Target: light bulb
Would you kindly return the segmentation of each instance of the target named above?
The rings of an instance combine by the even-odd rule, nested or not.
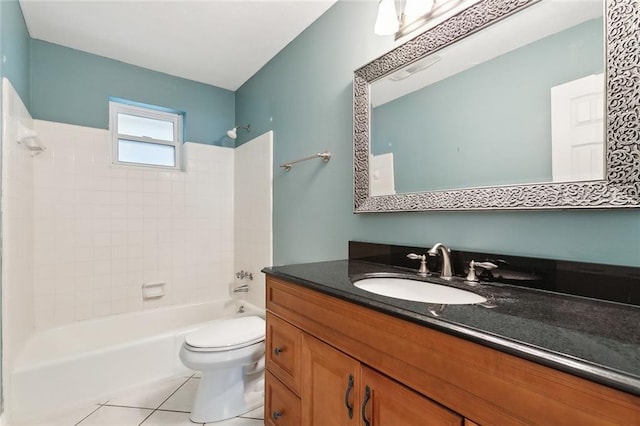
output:
[[[395,0],[380,0],[378,7],[378,12],[376,22],[374,28],[374,33],[377,35],[391,35],[398,31],[399,25],[395,4]]]
[[[234,128],[232,129],[227,131],[227,136],[232,139],[236,139],[237,137],[236,128]]]

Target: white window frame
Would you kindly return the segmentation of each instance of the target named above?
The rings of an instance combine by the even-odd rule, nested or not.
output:
[[[118,165],[146,167],[176,170],[182,170],[183,127],[183,114],[178,112],[167,112],[158,110],[151,107],[142,107],[114,101],[109,101],[110,123],[109,127],[111,132],[112,140],[112,164]],[[154,144],[172,146],[175,148],[175,166],[166,166],[146,163],[128,162],[118,161],[119,139]],[[118,131],[118,113],[136,116],[144,118],[154,119],[173,123],[173,141],[160,140],[153,138],[144,136],[142,137],[125,134]]]

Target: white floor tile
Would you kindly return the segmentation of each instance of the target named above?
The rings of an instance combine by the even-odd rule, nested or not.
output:
[[[91,414],[96,410],[100,408],[97,403],[86,403],[67,412],[57,416],[45,420],[24,422],[11,423],[15,426],[68,426],[76,424]]]
[[[206,423],[207,426],[264,426],[264,421],[262,420],[237,417],[235,418],[220,422]]]
[[[173,426],[193,426],[198,425],[190,421],[189,417],[189,413],[174,412],[166,411],[156,411],[146,420],[142,424],[142,426],[170,425]]]
[[[184,377],[173,377],[157,382],[139,387],[133,388],[108,400],[107,405],[113,405],[153,409],[157,408],[188,379]]]
[[[138,426],[154,410],[136,408],[122,407],[103,406],[80,423],[79,426],[112,426],[116,425],[121,426]]]
[[[190,412],[194,401],[197,388],[200,382],[198,379],[190,379],[179,389],[164,403],[159,407],[164,410],[173,410],[177,411]]]
[[[264,406],[255,409],[251,411],[240,416],[240,417],[244,418],[259,419],[264,419]]]
[[[101,407],[94,402],[82,404],[65,414],[39,422],[33,422],[14,426],[72,426],[76,424],[80,426],[138,426],[143,421],[142,426],[164,425],[179,426],[194,426],[199,425],[189,420],[189,414],[200,379],[187,377],[181,375],[170,379],[162,380],[153,384],[131,389],[116,395]],[[260,407],[239,417],[221,422],[209,423],[210,426],[262,426],[264,422],[264,408]],[[152,411],[161,403],[160,411]],[[169,399],[162,403],[170,395]]]

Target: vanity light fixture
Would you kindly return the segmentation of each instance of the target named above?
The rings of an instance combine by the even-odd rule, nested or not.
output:
[[[405,24],[412,23],[421,18],[426,14],[430,13],[434,6],[435,0],[403,0],[402,13],[398,14],[395,0],[379,0],[378,9],[376,21],[373,32],[377,35],[388,35],[397,34]]]
[[[403,24],[413,22],[424,15],[432,11],[435,4],[435,0],[406,0],[406,1],[403,13]]]
[[[429,23],[450,15],[454,12],[479,2],[481,0],[379,0],[377,17],[373,32],[377,35],[395,35],[395,40],[413,32]]]
[[[396,33],[399,29],[399,22],[395,4],[395,0],[380,0],[378,6],[377,18],[374,27],[374,33],[377,35],[391,35]]]

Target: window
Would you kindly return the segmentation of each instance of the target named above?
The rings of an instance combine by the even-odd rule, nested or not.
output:
[[[177,169],[181,169],[181,153],[183,141],[183,113],[162,108],[149,106],[145,107],[111,100],[109,104],[110,110],[110,126],[112,138],[113,164],[137,165]]]

